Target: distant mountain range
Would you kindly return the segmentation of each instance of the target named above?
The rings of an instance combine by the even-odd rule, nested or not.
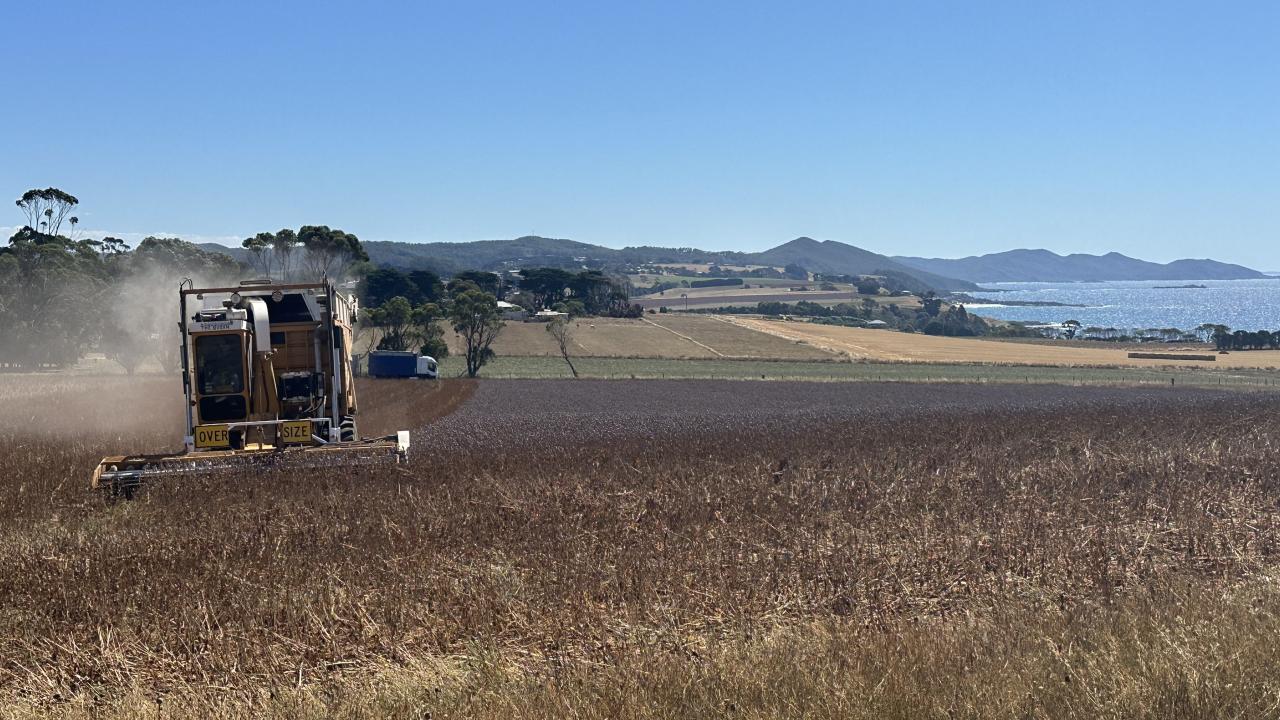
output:
[[[1163,280],[1167,281],[1251,279],[1268,277],[1263,273],[1243,266],[1206,259],[1185,259],[1163,264],[1140,260],[1114,252],[1103,255],[1075,254],[1063,256],[1047,250],[1018,250],[954,259],[899,257],[893,259],[913,269],[974,282],[1037,282],[1144,280]]]
[[[857,275],[891,275],[905,288],[915,290],[961,291],[979,289],[976,284],[909,267],[888,257],[837,241],[817,241],[804,236],[763,252],[753,253],[645,246],[616,249],[571,240],[529,236],[515,239],[456,243],[417,243],[370,241],[363,244],[373,264],[407,269],[430,269],[445,275],[465,269],[498,270],[538,266],[574,268],[584,267],[610,269],[654,263],[673,263],[784,266],[795,263],[812,272]],[[249,258],[245,250],[207,243],[199,246],[206,250],[227,253],[244,263]]]
[[[453,243],[418,243],[371,241],[363,244],[374,264],[405,269],[430,269],[445,275],[466,269],[499,270],[538,266],[573,268],[587,267],[611,270],[653,263],[682,263],[785,266],[795,264],[816,273],[858,275],[890,275],[907,289],[946,292],[977,290],[980,282],[1144,280],[1194,280],[1267,278],[1263,273],[1245,267],[1208,260],[1180,260],[1165,264],[1146,262],[1115,253],[1100,256],[1077,254],[1062,256],[1046,250],[1019,250],[958,259],[890,257],[837,241],[800,237],[766,251],[754,253],[646,246],[616,249],[571,240],[528,236],[515,239]],[[199,247],[248,261],[245,250],[208,243]]]

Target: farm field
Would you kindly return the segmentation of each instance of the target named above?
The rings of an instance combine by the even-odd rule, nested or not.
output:
[[[708,273],[713,266],[711,263],[657,263],[656,266],[671,269],[680,269],[695,273]],[[722,264],[717,266],[725,270],[737,272],[759,269],[769,267],[781,273],[785,269],[782,267],[759,265],[732,265]]]
[[[616,358],[573,358],[580,377],[602,379],[688,379],[797,380],[821,382],[867,381],[879,382],[1053,384],[1104,386],[1168,385],[1187,387],[1280,388],[1280,379],[1274,371],[1252,369],[1216,370],[1180,367],[1075,367],[942,363],[906,363],[712,358],[708,359]],[[551,379],[572,377],[569,368],[559,356],[497,356],[480,372],[483,378],[522,379]],[[442,377],[460,377],[466,370],[460,358],[451,356],[440,363]]]
[[[408,466],[319,471],[304,477],[269,472],[154,484],[134,502],[116,503],[86,493],[87,470],[107,451],[172,447],[180,401],[168,399],[170,379],[0,376],[0,464],[6,486],[0,496],[0,638],[0,713],[7,717],[551,718],[556,717],[1255,717],[1275,714],[1280,677],[1272,639],[1280,629],[1280,588],[1274,580],[1280,547],[1280,426],[1269,395],[1184,389],[651,381],[361,381],[360,392],[378,432],[414,421],[416,453]]]
[[[715,317],[662,314],[637,319],[585,318],[572,321],[570,353],[575,357],[631,358],[636,357],[671,358],[734,358],[822,360],[836,358],[835,354],[800,343],[727,323]],[[507,322],[492,347],[498,356],[560,356],[559,349],[543,323]],[[457,335],[451,337],[451,351],[456,355],[462,351]]]
[[[785,294],[801,300],[811,296],[830,295],[842,295],[844,300],[849,301],[856,295],[850,285],[838,285],[836,290],[820,290],[816,283],[791,280],[781,281],[777,286],[760,287],[758,283],[746,282],[751,287],[735,286],[719,286],[673,289],[665,291],[665,295],[659,296],[668,299],[673,297],[680,299],[681,295],[687,294],[691,301],[712,298],[719,298],[729,296],[747,296]],[[807,287],[812,289],[806,290],[792,290],[791,287]],[[903,297],[904,300],[914,300],[914,297]]]
[[[1280,352],[1258,351],[1216,356],[1215,362],[1130,359],[1125,348],[942,337],[772,320],[743,316],[664,313],[633,320],[598,318],[574,320],[570,352],[580,373],[590,377],[792,379],[1053,382],[1096,384],[1171,382],[1198,385],[1269,385],[1280,381],[1269,368],[1280,367]],[[481,373],[489,377],[526,378],[568,377],[569,371],[542,323],[508,322],[493,345],[497,356]],[[457,375],[462,367],[454,356],[441,363],[445,376]],[[451,345],[455,356],[461,351],[455,337]]]
[[[666,290],[664,295],[638,296],[632,300],[646,309],[664,307],[681,310],[685,308],[686,300],[680,294],[688,294],[688,309],[707,309],[729,306],[753,306],[760,302],[778,302],[791,303],[807,301],[825,305],[833,305],[841,303],[859,303],[865,298],[869,297],[882,305],[895,303],[905,308],[919,307],[919,300],[913,296],[892,297],[888,296],[861,296],[846,290],[837,291],[805,290],[792,291],[785,288],[764,287],[753,287],[745,289],[738,287],[721,287]]]
[[[893,362],[958,363],[987,363],[1070,366],[1116,366],[1149,367],[1193,364],[1185,361],[1130,359],[1126,350],[1102,346],[1097,348],[1034,343],[1002,342],[988,339],[943,337],[795,322],[787,322],[747,317],[725,316],[726,320],[746,328],[776,335],[789,341],[800,341],[856,359]],[[1280,351],[1265,350],[1218,355],[1214,363],[1193,363],[1211,368],[1250,369],[1280,368]]]
[[[717,356],[715,352],[643,319],[590,318],[572,321],[571,354],[596,357],[618,357],[641,356],[683,358],[709,358]],[[492,346],[498,356],[559,356],[560,352],[545,323],[512,321],[506,323]],[[455,334],[450,336],[451,351],[455,356],[462,352],[461,342]]]
[[[669,283],[692,282],[710,279],[704,276],[690,275],[650,274],[634,274],[627,276],[634,287],[650,287],[662,283]],[[743,278],[744,283],[754,287],[759,286],[787,288],[801,283],[795,279],[775,278]]]

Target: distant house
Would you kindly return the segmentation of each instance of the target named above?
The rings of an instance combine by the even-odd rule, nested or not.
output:
[[[567,313],[545,309],[524,317],[524,321],[529,322],[550,322],[559,318],[569,319]]]
[[[499,312],[504,320],[508,320],[523,321],[526,317],[527,311],[519,305],[504,301],[498,301],[497,304]]]

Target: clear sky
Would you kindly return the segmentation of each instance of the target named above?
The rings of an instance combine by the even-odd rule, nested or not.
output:
[[[537,234],[616,246],[649,244],[757,251],[801,235],[845,241],[879,252],[951,257],[1022,247],[1088,252],[1117,251],[1153,260],[1206,256],[1280,270],[1280,2],[765,2],[329,3],[259,1],[251,3],[30,2],[6,9],[0,54],[9,101],[0,116],[0,190],[15,198],[28,187],[56,185],[81,197],[81,228],[135,238],[152,232],[231,242],[254,232],[304,224],[340,226],[366,240],[459,241]],[[0,226],[23,223],[11,205]]]

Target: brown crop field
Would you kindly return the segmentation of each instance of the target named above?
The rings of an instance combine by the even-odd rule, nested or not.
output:
[[[172,379],[0,376],[0,537],[0,717],[589,718],[727,717],[910,718],[1273,717],[1280,711],[1280,672],[1273,641],[1280,628],[1280,424],[1271,395],[1200,390],[706,381],[598,381],[362,382],[365,428],[379,432],[413,423],[415,452],[408,465],[216,477],[155,483],[129,503],[87,492],[88,471],[103,453],[173,447],[180,404]]]
[[[802,341],[816,347],[856,359],[892,362],[1019,364],[1073,367],[1165,367],[1203,364],[1193,361],[1128,357],[1127,348],[1098,343],[1094,347],[1086,347],[1080,343],[1064,344],[1008,342],[986,339],[932,336],[871,329],[853,328],[798,322],[788,322],[740,316],[724,316],[726,320],[748,329],[769,333],[790,341]],[[1216,366],[1226,368],[1280,368],[1280,351],[1267,350],[1229,353],[1217,356]]]

